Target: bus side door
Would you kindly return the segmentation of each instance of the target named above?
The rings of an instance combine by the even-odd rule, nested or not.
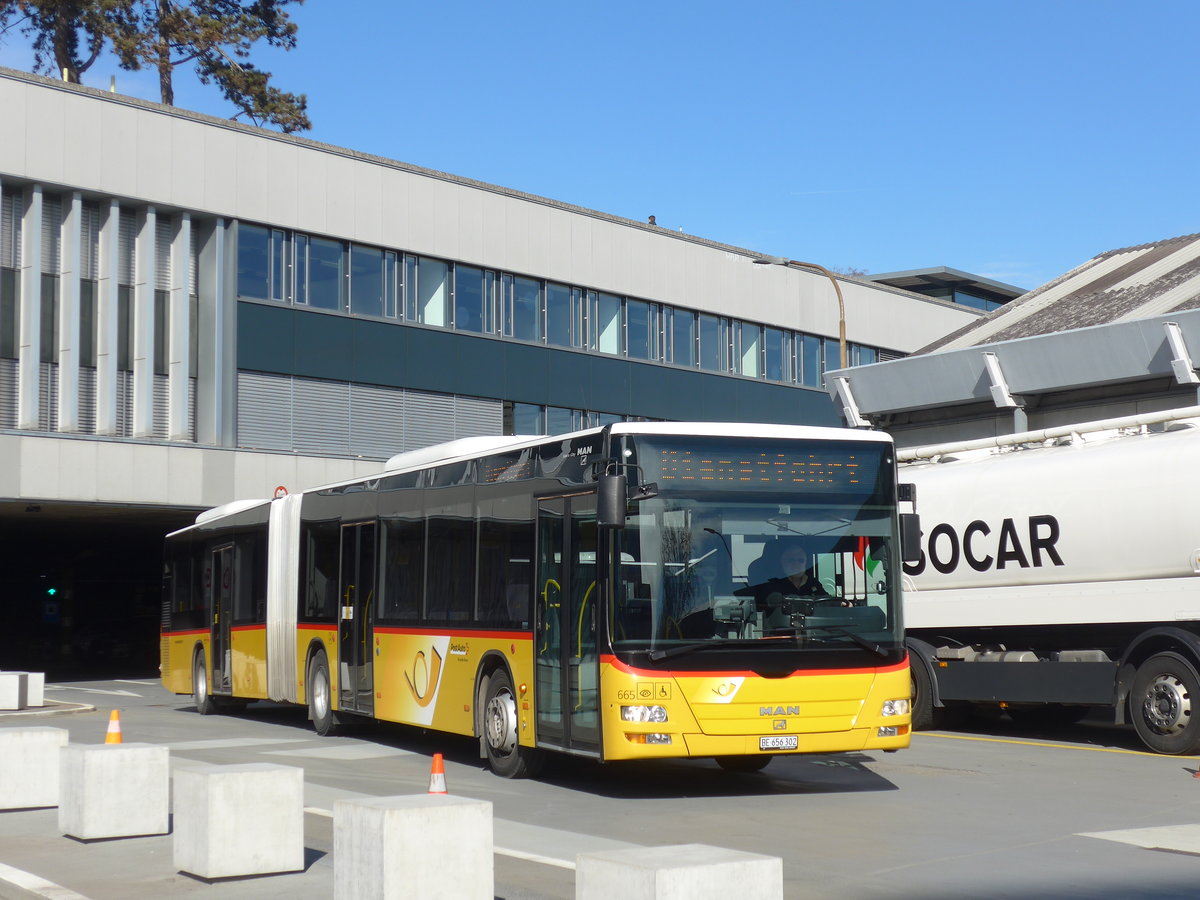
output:
[[[596,506],[594,494],[540,499],[538,511],[538,530],[535,653],[536,677],[535,701],[538,744],[587,752],[599,752],[599,672],[596,639],[598,588]]]

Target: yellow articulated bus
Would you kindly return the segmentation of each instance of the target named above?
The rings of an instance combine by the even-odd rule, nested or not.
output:
[[[378,476],[219,508],[166,539],[162,645],[162,680],[170,691],[191,695],[203,715],[258,699],[304,704],[321,735],[357,718],[372,718],[476,737],[493,771],[508,778],[534,774],[548,751],[606,760],[711,757],[728,770],[756,772],[780,754],[903,749],[910,740],[910,682],[900,603],[900,526],[914,528],[914,514],[897,515],[894,446],[880,433],[827,428],[731,424],[623,423],[551,438],[469,438],[393,457]]]

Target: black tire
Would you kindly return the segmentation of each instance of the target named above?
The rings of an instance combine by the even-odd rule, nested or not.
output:
[[[1139,666],[1134,676],[1129,703],[1131,717],[1138,736],[1154,752],[1171,755],[1190,755],[1200,751],[1200,675],[1189,661],[1178,653],[1164,652],[1151,657]]]
[[[910,671],[912,727],[914,731],[941,727],[943,718],[941,710],[934,707],[932,685],[930,676],[922,660],[918,658],[910,651]]]
[[[728,756],[715,757],[717,763],[723,770],[739,773],[754,773],[763,770],[774,759],[773,755],[762,755]]]
[[[541,769],[544,762],[544,754],[534,749],[520,746],[517,703],[511,679],[506,670],[498,669],[491,675],[488,685],[482,720],[484,745],[490,767],[496,775],[507,778],[522,778],[535,776]]]
[[[195,652],[193,663],[193,698],[197,712],[201,715],[210,715],[217,712],[217,706],[216,702],[209,692],[209,682],[206,655],[202,648]]]
[[[309,717],[312,721],[316,732],[320,735],[325,736],[336,734],[338,730],[338,724],[332,708],[332,694],[330,673],[327,659],[324,651],[318,651],[310,661],[306,686],[306,694],[308,702]]]

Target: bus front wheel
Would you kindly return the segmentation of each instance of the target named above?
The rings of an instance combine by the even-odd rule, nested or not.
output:
[[[534,749],[520,746],[517,704],[510,676],[501,668],[492,674],[489,681],[483,718],[484,742],[490,767],[498,775],[508,778],[520,778],[534,776],[541,767],[542,754]]]
[[[197,712],[201,715],[210,715],[216,712],[216,704],[214,698],[208,693],[208,672],[205,653],[202,649],[195,652],[193,667],[193,698]]]
[[[324,652],[319,652],[310,660],[307,685],[309,716],[317,733],[323,736],[334,734],[337,730],[336,718],[332,709],[332,696],[329,666]]]

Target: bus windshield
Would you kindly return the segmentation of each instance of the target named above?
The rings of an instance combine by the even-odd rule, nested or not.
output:
[[[648,652],[651,661],[719,647],[856,650],[883,657],[903,646],[899,613],[900,563],[893,521],[891,452],[887,445],[835,441],[779,444],[718,439],[689,440],[686,448],[643,438],[634,451],[646,482],[657,481],[660,495],[631,508],[627,526],[619,532],[609,630],[614,652]]]

